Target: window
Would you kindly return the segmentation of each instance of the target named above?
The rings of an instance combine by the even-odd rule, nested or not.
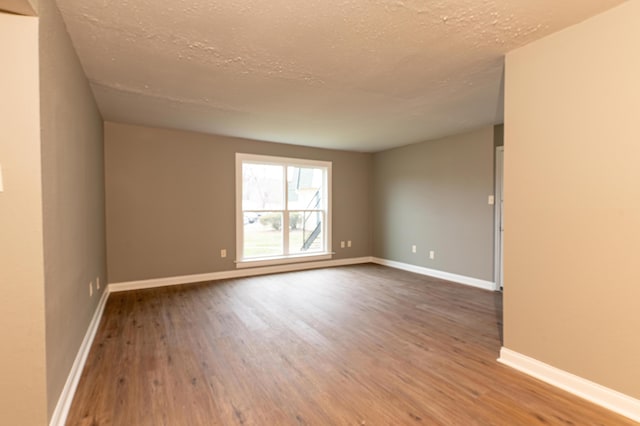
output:
[[[236,205],[237,267],[259,266],[300,261],[331,259],[331,162],[253,155],[237,153],[236,158]]]

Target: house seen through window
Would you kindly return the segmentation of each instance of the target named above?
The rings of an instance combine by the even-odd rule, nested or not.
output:
[[[331,163],[318,161],[244,154],[236,154],[237,240],[238,266],[253,266],[300,261],[313,260],[330,257],[330,204]]]

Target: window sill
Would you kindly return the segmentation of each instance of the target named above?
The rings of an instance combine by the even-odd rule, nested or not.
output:
[[[331,260],[334,253],[328,252],[326,253],[317,253],[306,255],[301,255],[254,259],[250,260],[242,260],[236,261],[236,269],[267,266],[316,261],[327,260]]]

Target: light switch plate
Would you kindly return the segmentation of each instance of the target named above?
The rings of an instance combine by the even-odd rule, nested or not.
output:
[[[495,203],[495,199],[494,195],[489,195],[488,198],[488,204],[490,205],[494,205]]]

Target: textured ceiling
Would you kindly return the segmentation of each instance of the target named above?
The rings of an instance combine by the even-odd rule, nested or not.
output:
[[[426,140],[502,121],[503,56],[506,52],[623,2],[619,0],[272,0],[119,0],[57,0],[105,120],[191,130],[295,144],[363,151],[374,151]]]

